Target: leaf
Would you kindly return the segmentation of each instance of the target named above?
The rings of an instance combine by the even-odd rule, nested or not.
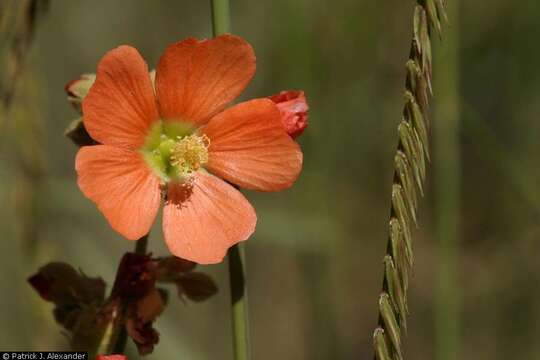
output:
[[[199,272],[191,272],[182,275],[176,282],[179,296],[185,295],[190,300],[198,302],[203,301],[214,295],[218,292],[217,286],[210,276]]]
[[[140,254],[129,252],[124,254],[118,267],[116,278],[112,291],[112,296],[115,297],[117,296],[126,299],[139,299],[149,293],[154,288],[156,277],[155,268],[156,270],[156,265],[149,255]]]
[[[156,275],[157,281],[164,282],[174,282],[184,273],[191,271],[195,268],[197,264],[191,261],[173,256],[162,258],[157,260]]]
[[[64,136],[68,137],[76,145],[80,147],[85,146],[95,145],[99,144],[95,140],[91,138],[84,125],[82,118],[79,118],[72,121],[64,131]]]
[[[156,319],[164,310],[167,302],[166,293],[160,289],[152,288],[147,294],[135,303],[131,305],[126,322],[126,330],[137,346],[138,350],[141,355],[149,354],[153,351],[154,345],[158,343],[159,339],[159,333],[153,328],[153,324]]]
[[[98,277],[94,278],[89,277],[78,271],[68,264],[59,262],[52,262],[40,268],[39,272],[28,279],[28,281],[31,285],[40,295],[43,299],[54,303],[57,305],[77,305],[81,303],[85,304],[102,303],[105,296],[105,283],[102,278]]]
[[[163,311],[166,305],[166,301],[158,289],[154,288],[147,295],[140,299],[137,303],[137,315],[139,319],[145,323],[149,322],[153,322]]]

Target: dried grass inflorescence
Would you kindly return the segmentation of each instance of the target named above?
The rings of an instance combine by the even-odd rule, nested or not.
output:
[[[406,79],[405,102],[402,119],[398,127],[399,142],[395,157],[394,178],[392,187],[391,216],[389,224],[389,239],[384,262],[383,290],[379,298],[379,322],[373,336],[375,356],[379,360],[403,360],[403,348],[402,335],[406,330],[406,318],[408,314],[407,293],[413,260],[411,226],[417,223],[418,194],[423,195],[423,185],[426,175],[426,164],[429,160],[429,125],[427,114],[432,88],[432,60],[431,39],[433,32],[441,33],[441,22],[446,21],[445,0],[418,0],[414,10],[413,36],[409,58],[406,64],[407,75]]]

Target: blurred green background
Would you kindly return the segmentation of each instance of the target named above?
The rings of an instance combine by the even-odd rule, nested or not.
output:
[[[246,193],[257,209],[259,220],[255,236],[247,243],[252,342],[254,359],[370,359],[372,334],[377,321],[377,300],[382,278],[382,259],[386,245],[393,162],[403,98],[404,66],[410,46],[413,1],[321,0],[282,0],[264,1],[232,0],[232,30],[253,44],[258,58],[258,73],[242,98],[266,96],[287,88],[305,89],[310,105],[310,126],[300,140],[306,158],[302,176],[291,190],[277,194]],[[540,261],[540,170],[540,118],[540,49],[535,45],[540,31],[540,5],[535,0],[515,1],[463,1],[446,30],[454,33],[457,58],[437,56],[434,73],[435,89],[458,94],[450,106],[459,120],[459,147],[462,168],[457,175],[460,185],[458,259],[454,271],[458,286],[449,285],[460,299],[459,348],[460,359],[540,359]],[[102,54],[122,43],[136,46],[153,68],[166,45],[189,36],[211,37],[209,1],[53,0],[37,27],[12,107],[0,120],[0,350],[40,350],[67,349],[67,340],[52,318],[52,306],[41,301],[24,280],[50,260],[62,260],[112,283],[119,257],[133,246],[112,231],[91,202],[85,199],[77,188],[74,169],[75,146],[62,135],[65,127],[77,114],[66,101],[63,85],[83,72],[93,72]],[[162,339],[149,359],[231,359],[229,296],[226,264],[203,268],[217,279],[221,293],[205,303],[185,305],[175,297],[156,324]],[[435,269],[441,260],[436,231],[435,170],[430,168],[427,194],[421,205],[420,228],[414,233],[416,264],[409,294],[411,313],[406,347],[408,359],[434,359],[436,350],[436,288],[442,285]],[[151,235],[150,248],[156,254],[166,254],[159,222]],[[448,61],[456,70],[458,87],[437,73],[438,64]],[[433,111],[440,114],[435,96]],[[438,38],[434,51],[441,51]]]

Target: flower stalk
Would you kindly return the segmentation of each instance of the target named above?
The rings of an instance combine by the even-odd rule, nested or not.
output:
[[[125,327],[121,326],[115,341],[111,354],[124,354],[127,342],[127,332]],[[148,239],[148,234],[136,241],[135,246],[135,253],[143,255],[147,253]],[[123,311],[122,317],[124,322],[126,316],[125,311],[127,307],[125,302],[122,307],[122,313]],[[107,339],[103,339],[106,341],[107,343]]]
[[[406,64],[407,75],[404,97],[405,103],[401,121],[398,126],[399,141],[394,160],[394,177],[392,187],[391,210],[389,225],[389,236],[384,263],[383,289],[379,297],[379,321],[373,339],[375,358],[379,360],[403,360],[403,333],[407,330],[406,318],[408,314],[407,294],[409,279],[413,264],[412,235],[412,226],[417,224],[418,197],[423,194],[423,186],[426,176],[426,165],[430,158],[429,151],[429,124],[427,116],[432,87],[432,53],[431,38],[434,32],[441,33],[441,24],[446,18],[444,0],[418,0],[414,10],[413,33],[409,58]]]
[[[228,255],[230,286],[231,299],[233,348],[235,360],[246,360],[250,359],[249,323],[248,318],[248,304],[246,278],[245,257],[243,245],[239,243],[230,248]],[[230,6],[228,0],[211,0],[213,32],[214,37],[230,32]]]

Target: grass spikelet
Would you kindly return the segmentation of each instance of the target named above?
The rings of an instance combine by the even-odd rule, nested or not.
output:
[[[383,290],[379,297],[379,323],[373,335],[375,358],[379,360],[403,360],[403,334],[406,330],[406,318],[408,314],[407,293],[414,258],[413,254],[411,229],[417,222],[418,194],[423,195],[423,186],[426,176],[426,164],[429,160],[429,124],[427,114],[429,107],[429,100],[432,93],[432,53],[431,38],[433,31],[441,35],[442,29],[441,23],[447,21],[443,0],[418,0],[414,10],[412,38],[410,54],[406,66],[406,77],[404,97],[405,101],[402,120],[398,126],[398,146],[394,160],[394,178],[392,188],[391,215],[389,226],[389,242],[384,260],[384,269]]]

